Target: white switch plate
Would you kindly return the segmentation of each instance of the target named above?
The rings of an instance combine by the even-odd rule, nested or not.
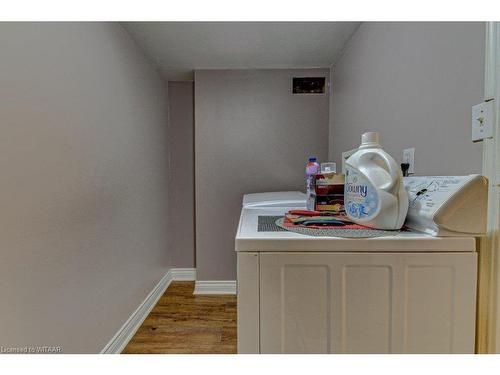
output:
[[[493,136],[493,106],[494,100],[485,102],[472,106],[472,141],[476,142]]]
[[[414,174],[414,158],[415,148],[409,148],[403,150],[403,163],[408,163],[409,165],[408,173],[410,174]]]

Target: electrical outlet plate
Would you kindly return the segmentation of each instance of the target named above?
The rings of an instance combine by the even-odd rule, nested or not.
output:
[[[403,163],[408,163],[409,165],[408,173],[410,174],[414,174],[414,158],[415,148],[409,148],[403,150]]]
[[[493,113],[494,107],[493,105],[494,101],[492,100],[472,106],[472,141],[475,142],[481,141],[486,138],[490,138],[493,137]]]

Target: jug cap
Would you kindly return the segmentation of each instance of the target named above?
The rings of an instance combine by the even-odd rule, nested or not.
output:
[[[363,134],[362,133],[360,149],[361,148],[362,148],[380,147],[379,140],[379,136],[378,132],[367,132]]]

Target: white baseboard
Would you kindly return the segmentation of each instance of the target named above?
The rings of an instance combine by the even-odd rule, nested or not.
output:
[[[195,282],[195,286],[193,294],[200,295],[205,295],[236,294],[237,289],[235,280],[213,281],[208,281],[198,280]]]
[[[174,268],[170,270],[172,272],[173,280],[178,281],[195,281],[196,279],[196,269],[194,268]]]
[[[121,353],[151,311],[172,281],[188,281],[195,280],[196,274],[196,269],[181,268],[177,269],[173,268],[166,273],[146,298],[138,307],[108,343],[101,351],[101,354],[117,354]]]

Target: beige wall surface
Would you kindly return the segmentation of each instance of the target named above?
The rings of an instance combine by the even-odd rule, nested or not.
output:
[[[367,22],[362,24],[348,43],[343,55],[334,66],[332,78],[333,108],[330,118],[330,157],[340,163],[342,152],[359,146],[361,132],[380,131],[382,146],[400,162],[403,148],[415,147],[415,175],[453,175],[481,173],[482,145],[471,143],[471,106],[483,101],[485,27],[484,23],[389,23]]]
[[[234,250],[234,240],[240,212],[242,196],[246,193],[287,190],[305,190],[304,168],[308,155],[316,155],[321,162],[327,158],[328,144],[328,95],[291,95],[291,80],[293,76],[329,76],[329,69],[300,70],[200,70],[195,72],[195,159],[196,199],[196,261],[199,280],[234,280],[236,276],[236,258]]]
[[[116,23],[0,23],[0,150],[0,184],[2,191],[0,198],[0,345],[4,347],[61,346],[64,353],[95,353],[100,351],[143,300],[169,268],[170,258],[167,249],[168,160],[167,139],[167,98],[165,83],[142,55],[124,30]]]
[[[168,83],[169,103],[169,152],[170,156],[169,201],[169,246],[172,257],[172,265],[179,268],[190,268],[195,266],[194,213],[194,93],[193,81],[174,81]]]

